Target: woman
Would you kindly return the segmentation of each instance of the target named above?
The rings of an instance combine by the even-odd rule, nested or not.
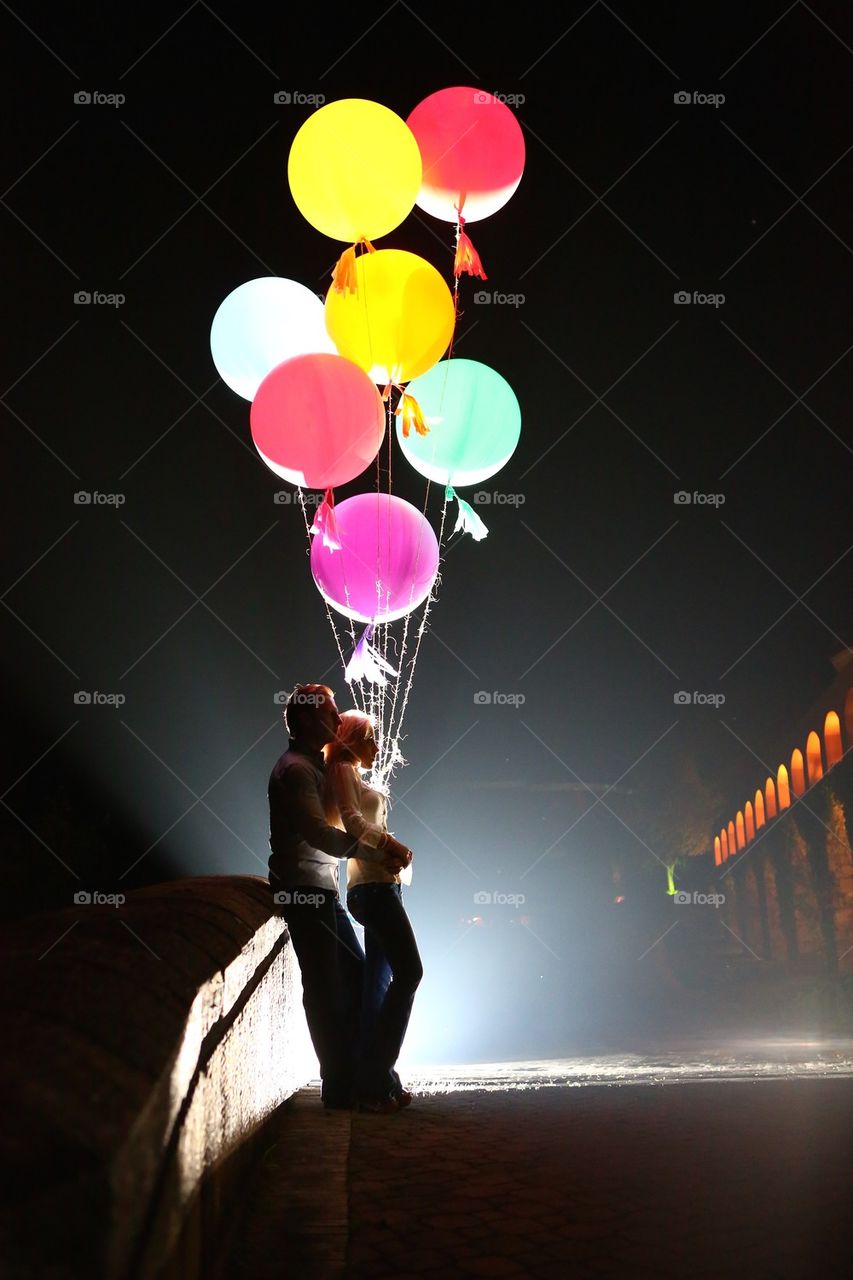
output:
[[[378,863],[350,857],[347,864],[347,908],[365,930],[365,972],[362,1008],[359,1096],[362,1109],[386,1114],[411,1104],[412,1094],[403,1088],[395,1067],[407,1028],[414,999],[423,971],[414,934],[402,903],[401,876]],[[407,868],[413,854],[387,831],[387,795],[363,782],[360,771],[371,769],[378,753],[371,717],[357,711],[345,711],[335,740],[324,748],[328,781],[329,821],[363,843],[395,856]]]

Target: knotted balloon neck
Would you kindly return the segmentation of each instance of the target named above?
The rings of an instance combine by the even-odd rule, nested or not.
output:
[[[375,252],[374,246],[364,237],[362,237],[342,253],[332,273],[332,287],[334,291],[343,295],[351,293],[356,297],[358,292],[356,267],[357,257],[356,251],[361,247],[363,252]]]

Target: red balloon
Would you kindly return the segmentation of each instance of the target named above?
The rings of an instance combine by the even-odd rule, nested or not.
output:
[[[366,373],[353,362],[337,354],[312,353],[293,357],[276,366],[260,383],[250,410],[250,426],[254,444],[266,465],[279,476],[301,487],[323,489],[343,484],[359,475],[376,458],[385,430],[385,410],[379,392]]]
[[[416,203],[427,212],[444,220],[455,222],[459,210],[467,222],[485,218],[503,206],[518,187],[524,169],[525,149],[522,131],[511,110],[491,94],[468,87],[455,87],[438,91],[424,99],[410,114],[407,123],[418,142],[423,162],[423,181]]]

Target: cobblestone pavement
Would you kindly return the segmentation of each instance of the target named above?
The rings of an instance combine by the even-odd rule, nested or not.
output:
[[[271,1164],[252,1196],[254,1210],[238,1243],[232,1274],[242,1280],[284,1277],[444,1277],[658,1277],[748,1277],[752,1280],[816,1280],[848,1274],[849,1208],[853,1169],[853,1082],[849,1079],[784,1079],[458,1091],[417,1096],[411,1108],[391,1116],[323,1112],[315,1089],[304,1090],[276,1115]]]

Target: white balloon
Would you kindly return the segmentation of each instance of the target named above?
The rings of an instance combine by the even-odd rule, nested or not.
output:
[[[274,367],[292,356],[322,352],[337,354],[337,349],[326,329],[323,299],[300,283],[285,278],[263,277],[248,281],[231,292],[220,305],[212,322],[210,340],[213,361],[221,377],[232,390],[249,401],[253,400],[259,384]]]

